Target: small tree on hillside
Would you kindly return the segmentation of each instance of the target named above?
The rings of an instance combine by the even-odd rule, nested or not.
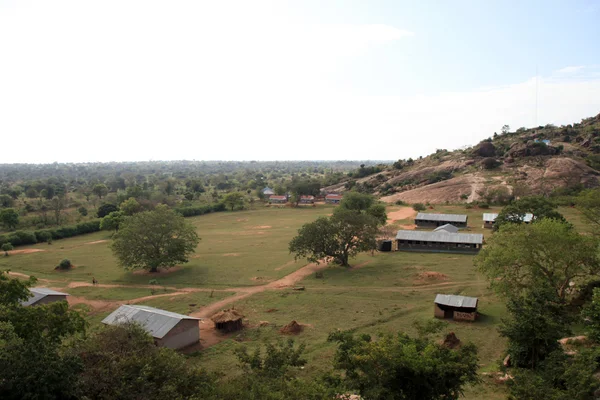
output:
[[[245,198],[243,194],[238,192],[231,192],[224,196],[223,203],[233,211],[236,207],[243,207]]]
[[[106,185],[102,184],[97,184],[92,188],[92,192],[100,199],[108,194],[108,188]]]
[[[1,250],[5,252],[5,256],[9,256],[9,251],[13,250],[13,245],[10,243],[5,243],[1,246]]]
[[[125,217],[124,213],[121,211],[113,211],[108,215],[103,218],[100,223],[100,230],[113,230],[116,232],[118,232],[121,223],[124,221]]]
[[[348,210],[369,215],[375,218],[375,219],[379,225],[385,225],[387,221],[387,216],[385,206],[377,201],[374,196],[367,194],[355,192],[347,192],[344,196],[338,208],[334,212],[339,212],[342,210]]]
[[[4,226],[9,230],[14,230],[19,222],[19,214],[12,208],[8,208],[0,210],[0,223]]]
[[[360,252],[376,249],[376,240],[378,223],[376,219],[370,215],[357,213],[349,210],[340,210],[330,217],[322,217],[313,222],[303,225],[297,236],[293,238],[289,245],[290,252],[295,254],[296,259],[306,257],[309,262],[318,262],[323,259],[332,260],[343,266],[348,266],[349,257],[353,257]]]
[[[178,264],[188,262],[188,256],[193,253],[200,240],[193,226],[185,221],[182,216],[169,209],[164,205],[158,205],[154,211],[147,211],[136,214],[126,219],[120,227],[119,231],[115,235],[111,247],[121,266],[128,269],[146,269],[152,272],[157,272],[159,267],[166,268],[172,267]]]

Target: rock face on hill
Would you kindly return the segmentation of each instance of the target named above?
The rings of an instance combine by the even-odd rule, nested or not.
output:
[[[474,147],[450,152],[443,149],[417,160],[400,160],[382,172],[358,179],[349,178],[338,184],[324,189],[330,192],[343,192],[351,188],[381,196],[382,200],[391,203],[400,200],[410,203],[421,202],[439,203],[452,202],[493,201],[494,196],[520,196],[528,194],[549,194],[558,188],[573,187],[594,187],[600,185],[600,114],[576,124],[558,127],[550,125],[529,129],[520,128],[515,132],[506,132],[483,141]]]

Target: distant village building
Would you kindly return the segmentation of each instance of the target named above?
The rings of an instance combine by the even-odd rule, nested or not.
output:
[[[436,318],[460,320],[475,321],[477,317],[477,313],[478,299],[473,297],[437,294],[434,303],[434,315]]]
[[[343,197],[342,195],[338,194],[327,194],[325,197],[325,202],[329,204],[339,204],[341,201]]]
[[[456,253],[475,254],[479,252],[483,244],[483,234],[472,234],[451,232],[453,226],[433,231],[399,230],[396,236],[396,250],[401,251],[434,252],[447,252]]]
[[[493,228],[495,221],[499,214],[495,213],[484,213],[483,216],[484,228]],[[527,224],[531,222],[533,220],[534,216],[534,215],[530,213],[526,213],[522,218],[522,222]]]
[[[51,289],[40,287],[35,288],[29,288],[30,296],[27,300],[21,302],[21,306],[32,306],[46,304],[58,301],[67,301],[67,297],[70,294],[59,292]]]
[[[180,349],[189,346],[198,342],[200,337],[199,323],[200,319],[147,306],[135,305],[122,305],[102,321],[104,324],[116,326],[129,323],[137,323],[152,336],[158,346],[176,349]]]
[[[230,332],[238,330],[243,328],[243,316],[237,310],[233,309],[229,309],[227,310],[223,310],[212,316],[211,319],[215,325],[216,329],[226,332]]]
[[[420,228],[425,227],[438,227],[443,225],[450,224],[458,228],[463,228],[467,227],[467,215],[453,214],[445,214],[423,213],[418,213],[415,219],[415,225]]]
[[[262,191],[263,195],[268,196],[273,195],[275,194],[274,190],[268,187],[265,187]]]
[[[279,204],[283,204],[287,203],[288,199],[287,196],[281,195],[272,195],[269,197],[269,201],[270,203]]]
[[[300,203],[303,204],[314,204],[315,201],[315,197],[311,195],[304,195],[300,196]]]

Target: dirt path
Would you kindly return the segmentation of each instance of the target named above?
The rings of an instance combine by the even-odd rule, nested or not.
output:
[[[388,213],[387,216],[388,217],[387,224],[391,224],[395,222],[396,221],[402,220],[414,217],[417,213],[416,211],[411,208],[413,207],[401,207],[400,210]]]
[[[471,203],[475,201],[479,200],[480,196],[478,192],[485,188],[484,187],[485,179],[481,177],[473,176],[471,178],[471,192],[468,198],[467,199],[467,203]]]

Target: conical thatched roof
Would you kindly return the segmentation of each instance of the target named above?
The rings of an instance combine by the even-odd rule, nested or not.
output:
[[[244,316],[240,314],[237,310],[233,309],[229,309],[227,310],[223,310],[217,313],[211,317],[211,320],[215,323],[222,323],[233,322],[241,320]]]

